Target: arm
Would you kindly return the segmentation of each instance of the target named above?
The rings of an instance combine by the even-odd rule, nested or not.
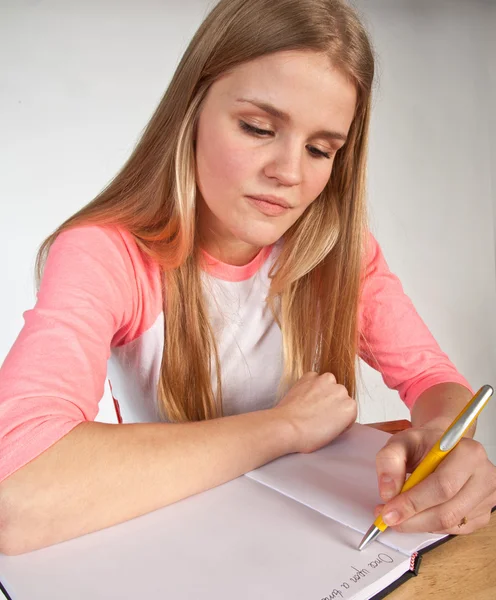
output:
[[[475,428],[464,438],[430,476],[406,492],[399,494],[407,473],[411,473],[472,396],[471,387],[442,351],[404,292],[398,278],[390,272],[376,241],[370,236],[360,315],[362,337],[361,356],[373,367],[380,371],[386,384],[397,391],[411,411],[412,428],[393,435],[377,455],[376,462],[380,494],[386,505],[375,508],[388,524],[404,532],[429,531],[455,534],[471,532],[487,524],[492,506],[496,503],[496,467],[490,463],[482,445],[470,438]],[[462,519],[468,521],[461,530],[458,526]]]
[[[366,250],[359,311],[360,343],[360,357],[372,367],[380,372],[386,385],[390,388],[397,390],[401,398],[411,411],[418,398],[439,384],[457,384],[471,392],[470,385],[440,348],[437,342],[419,315],[410,299],[405,293],[398,277],[390,271],[378,244],[373,236],[369,234]],[[432,397],[431,391],[426,397]]]
[[[419,396],[411,410],[412,427],[425,427],[445,430],[461,411],[474,395],[464,386],[454,383],[442,383],[429,388]],[[473,437],[476,427],[475,423],[465,435],[467,437]]]
[[[142,424],[114,425],[92,422],[82,423],[35,459],[14,473],[0,484],[0,553],[15,554],[30,551],[119,523],[223,483],[291,451],[294,438],[290,424],[273,409],[202,422],[183,424]]]
[[[136,331],[147,327],[138,299],[152,300],[159,296],[149,291],[148,274],[140,258],[117,231],[92,226],[66,232],[57,238],[49,253],[35,308],[24,313],[25,325],[0,369],[0,551],[13,554],[44,546],[126,520],[233,478],[291,450],[288,441],[289,426],[276,413],[262,412],[203,423],[111,425],[93,422],[103,390],[111,344],[132,338]],[[144,283],[137,293],[141,273]]]
[[[80,424],[45,452],[0,483],[0,552],[17,554],[45,546],[124,521],[223,483],[282,455],[294,452],[310,452],[328,443],[356,420],[356,403],[330,373],[307,373],[302,376],[279,403],[272,409],[200,422],[181,424],[151,424],[111,425],[89,422]]]
[[[488,525],[492,508],[496,505],[496,467],[490,462],[482,445],[471,439],[475,431],[475,425],[430,475],[409,490],[398,495],[407,474],[413,470],[471,398],[472,394],[463,386],[455,384],[440,384],[427,389],[417,400],[412,410],[412,428],[392,436],[378,454],[376,461],[381,495],[386,504],[376,507],[376,516],[380,511],[386,523],[403,532],[428,531],[451,534],[466,534]]]
[[[369,233],[362,286],[362,295],[360,307],[361,357],[371,366],[380,371],[387,386],[397,390],[410,411],[412,426],[445,430],[472,397],[471,387],[443,352],[416,311],[411,301],[404,292],[400,281],[389,269],[377,241]],[[475,426],[466,435],[474,436]]]
[[[19,554],[122,522],[230,480],[281,455],[297,451],[309,452],[331,441],[356,419],[356,403],[330,374],[302,376],[276,408],[203,422],[111,425],[93,422],[103,390],[110,344],[133,336],[147,326],[138,307],[149,292],[148,273],[144,270],[144,286],[134,294],[132,287],[140,277],[139,256],[133,256],[133,247],[126,247],[118,234],[93,227],[61,234],[50,250],[36,307],[24,314],[26,323],[0,370],[0,553]]]

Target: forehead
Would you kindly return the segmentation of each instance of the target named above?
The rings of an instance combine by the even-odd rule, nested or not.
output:
[[[318,128],[329,124],[340,125],[347,130],[353,118],[356,100],[356,89],[352,82],[340,71],[333,67],[328,57],[312,51],[285,51],[264,56],[240,65],[216,81],[211,90],[221,105],[237,105],[238,98],[254,98],[270,104],[290,115],[295,124],[307,124]],[[238,104],[244,110],[249,109],[250,104]]]

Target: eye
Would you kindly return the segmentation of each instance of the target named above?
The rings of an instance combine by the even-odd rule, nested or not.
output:
[[[306,147],[310,152],[312,154],[317,157],[322,157],[327,159],[331,159],[331,154],[326,152],[321,151],[314,147],[310,146]]]
[[[241,129],[252,135],[265,137],[274,135],[274,132],[270,130],[266,130],[255,127],[241,120],[240,119],[239,124]],[[312,156],[316,158],[323,158],[330,159],[332,154],[321,151],[316,148],[312,146],[306,146]]]
[[[249,124],[243,121],[239,121],[240,128],[250,133],[258,135],[266,136],[268,134],[272,136],[274,132],[267,130],[260,129]]]

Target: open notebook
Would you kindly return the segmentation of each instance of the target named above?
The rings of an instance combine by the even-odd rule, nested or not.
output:
[[[203,600],[329,600],[334,598],[360,600],[383,596],[416,571],[417,551],[441,540],[443,536],[428,534],[399,534],[389,529],[360,553],[356,547],[373,520],[373,507],[380,502],[375,471],[375,454],[386,442],[388,434],[355,423],[351,429],[326,447],[311,454],[294,454],[283,457],[226,484],[125,523],[41,550],[15,557],[0,555],[0,580],[12,600],[146,599]]]

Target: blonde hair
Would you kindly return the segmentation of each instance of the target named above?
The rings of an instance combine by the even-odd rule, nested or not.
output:
[[[161,265],[165,322],[164,347],[157,392],[162,416],[177,422],[211,419],[222,415],[221,369],[214,334],[210,324],[202,291],[199,244],[196,228],[196,191],[194,135],[199,112],[207,90],[221,75],[240,64],[271,53],[287,50],[312,50],[323,54],[357,86],[357,106],[346,143],[335,156],[332,174],[324,190],[300,218],[284,235],[281,251],[270,272],[271,282],[267,302],[283,334],[284,370],[278,393],[278,398],[307,371],[332,372],[353,397],[356,392],[355,365],[359,341],[357,318],[366,223],[365,192],[366,156],[374,62],[368,37],[355,12],[341,0],[221,0],[210,12],[190,42],[163,97],[124,167],[97,197],[62,224],[41,244],[35,265],[38,286],[46,256],[57,235],[68,228],[88,224],[121,226],[130,232],[141,250]],[[211,380],[213,368],[217,381],[217,394],[213,392]]]

